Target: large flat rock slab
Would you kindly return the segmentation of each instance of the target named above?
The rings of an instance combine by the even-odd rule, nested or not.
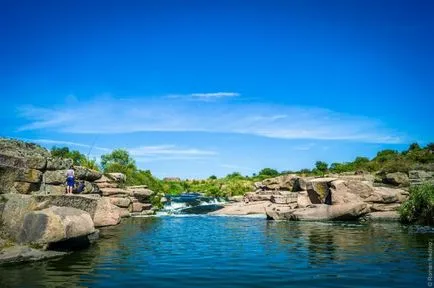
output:
[[[377,212],[372,212],[366,215],[365,219],[369,221],[373,221],[380,222],[384,221],[387,222],[394,221],[398,221],[400,218],[398,211],[379,211]]]
[[[85,195],[73,195],[69,196],[65,195],[61,195],[35,196],[38,202],[46,202],[47,207],[50,206],[56,206],[71,207],[83,210],[90,214],[94,222],[95,227],[99,227],[106,226],[116,225],[120,223],[120,212],[119,208],[111,203],[109,198],[103,197],[96,194],[89,194]]]
[[[267,213],[267,217],[278,220],[286,219],[287,220],[317,221],[349,221],[358,219],[369,212],[368,204],[364,203],[345,203],[347,204],[334,205],[318,204],[312,205],[312,207],[297,209],[284,209],[281,211],[273,211],[273,213]]]
[[[66,207],[70,207],[86,211],[90,214],[93,219],[98,203],[98,201],[102,198],[98,195],[94,195],[90,194],[88,195],[39,195],[33,196],[36,201],[40,203],[45,203],[45,207],[54,206]]]
[[[227,205],[223,208],[219,210],[209,213],[211,215],[242,215],[261,214],[265,214],[265,207],[271,202],[267,201],[255,201],[257,202],[247,203],[232,203]]]
[[[68,252],[64,252],[45,250],[40,250],[31,248],[26,246],[18,245],[6,248],[0,251],[0,265],[6,264],[10,264],[27,262],[31,262],[49,259],[51,258],[60,257],[68,254]]]

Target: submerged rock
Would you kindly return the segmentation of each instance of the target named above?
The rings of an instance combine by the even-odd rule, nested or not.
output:
[[[366,220],[371,221],[395,221],[399,220],[400,217],[398,212],[396,211],[381,211],[377,212],[372,212],[366,215],[367,216],[363,218]]]
[[[17,263],[38,261],[63,256],[69,253],[63,252],[55,251],[34,249],[26,246],[17,245],[11,247],[5,248],[0,251],[0,265],[5,264],[10,264]]]

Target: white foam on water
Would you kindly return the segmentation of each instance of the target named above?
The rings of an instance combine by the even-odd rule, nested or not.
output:
[[[185,202],[171,201],[165,204],[162,210],[156,213],[157,216],[179,215],[183,215],[182,210],[189,208],[204,206],[211,205],[222,205],[226,203],[225,199],[219,198],[211,198],[208,200],[204,200],[200,202],[196,205],[192,205],[188,202]]]

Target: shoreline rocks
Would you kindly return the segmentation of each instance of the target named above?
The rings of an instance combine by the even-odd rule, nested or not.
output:
[[[70,253],[66,252],[49,250],[44,250],[36,249],[25,246],[19,245],[8,247],[0,250],[0,265],[9,264],[32,262],[44,260],[58,257],[62,257]]]
[[[270,202],[266,201],[257,201],[252,203],[234,202],[236,203],[226,205],[225,207],[219,210],[209,213],[209,215],[243,215],[260,214],[264,214],[265,216],[265,206]]]
[[[317,178],[309,177],[305,178],[294,175],[288,175],[267,179],[262,182],[255,183],[256,191],[246,193],[243,199],[244,203],[237,202],[226,205],[226,207],[210,214],[219,215],[246,215],[250,213],[266,214],[268,219],[280,220],[325,221],[336,221],[369,219],[374,220],[387,219],[394,220],[398,219],[397,212],[400,206],[408,197],[408,192],[398,187],[380,187],[374,186],[374,178],[370,175],[333,175],[333,177]],[[282,188],[287,190],[277,190]]]
[[[42,245],[66,240],[77,237],[90,235],[95,232],[94,224],[89,213],[75,208],[52,206],[51,207],[38,211],[27,213],[23,221],[23,225],[18,238],[18,243],[32,243]]]
[[[88,246],[97,239],[98,235],[96,228],[120,224],[122,217],[129,217],[132,213],[148,215],[155,213],[150,202],[154,192],[142,186],[120,188],[126,181],[125,175],[121,173],[109,173],[105,175],[97,171],[79,166],[73,166],[78,185],[82,185],[83,191],[79,194],[65,195],[66,189],[65,185],[66,171],[73,163],[72,159],[53,158],[48,150],[38,145],[15,140],[0,138],[0,237],[7,240],[0,239],[0,264],[24,261],[32,261],[65,254],[51,252],[46,249],[59,248],[66,250],[72,250]],[[18,245],[18,243],[43,248],[43,250]]]

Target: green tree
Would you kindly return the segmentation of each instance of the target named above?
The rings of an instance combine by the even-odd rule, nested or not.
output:
[[[128,151],[127,151],[123,149],[116,149],[109,154],[105,154],[101,156],[101,165],[105,173],[106,172],[110,172],[112,171],[107,171],[111,166],[116,165],[121,167],[136,168],[135,160],[129,155]]]
[[[218,178],[214,175],[211,175],[208,179],[212,180],[216,180]]]
[[[421,150],[421,148],[419,144],[417,143],[414,143],[410,144],[410,145],[408,149],[408,151],[412,151]]]
[[[127,172],[131,174],[126,174],[127,178],[127,185],[144,185],[148,186],[149,189],[155,192],[163,191],[163,187],[162,182],[153,176],[150,170],[144,170],[136,169],[131,172]]]
[[[144,180],[144,174],[139,172],[136,166],[134,159],[129,155],[128,151],[121,149],[117,149],[108,154],[101,155],[101,165],[104,173],[119,172],[125,174],[127,179],[127,184],[135,185],[139,185],[140,179]]]
[[[85,166],[84,164],[86,163],[87,159],[85,155],[76,150],[72,150],[72,151],[67,147],[59,147],[53,146],[50,151],[52,156],[54,157],[65,158],[69,158],[73,160],[73,164],[79,166]]]
[[[329,170],[335,173],[341,173],[350,171],[354,170],[353,168],[353,164],[351,163],[338,163],[336,162],[331,164]]]
[[[100,168],[96,160],[97,159],[90,159],[86,158],[84,159],[86,160],[82,161],[81,166],[98,171],[100,171]]]
[[[327,173],[328,168],[328,164],[326,162],[320,161],[316,161],[315,166],[316,170],[317,170],[323,175],[324,175],[326,171]]]
[[[280,174],[277,170],[270,168],[265,168],[260,171],[259,171],[258,175],[261,176],[272,177],[276,177],[280,175]]]
[[[57,157],[64,158],[68,158],[70,154],[69,148],[67,147],[61,147],[53,146],[50,151],[52,156]]]
[[[224,178],[231,179],[243,179],[245,178],[241,175],[242,174],[238,172],[234,172],[229,174]]]
[[[376,161],[380,162],[380,163],[384,162],[398,158],[399,154],[396,150],[393,150],[387,149],[385,150],[379,151],[374,159]]]

